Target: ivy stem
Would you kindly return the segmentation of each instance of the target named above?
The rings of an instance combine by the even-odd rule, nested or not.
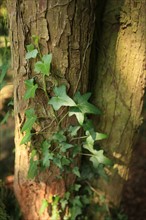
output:
[[[68,114],[70,112],[67,112],[60,120],[58,123],[60,126],[60,124]]]
[[[82,136],[80,137],[72,138],[71,141],[80,139],[84,139],[88,137],[89,136]]]
[[[92,154],[82,153],[78,153],[78,154],[86,156],[95,156]]]

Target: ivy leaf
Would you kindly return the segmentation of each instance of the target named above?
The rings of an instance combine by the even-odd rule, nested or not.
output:
[[[31,134],[29,130],[27,130],[25,135],[22,139],[20,143],[20,145],[28,143],[31,139]]]
[[[27,50],[27,52],[30,52],[34,50],[34,45],[32,44],[30,44],[26,46]]]
[[[63,131],[59,131],[55,133],[52,138],[53,140],[59,142],[59,143],[67,141],[66,140],[66,136],[65,136]]]
[[[29,118],[34,117],[35,116],[35,112],[33,108],[30,108],[26,110],[25,113],[26,117]]]
[[[54,159],[53,157],[53,162],[55,165],[61,169],[62,169],[61,156],[62,155],[57,155]]]
[[[94,129],[94,126],[92,120],[87,119],[83,125],[84,131],[90,131]]]
[[[100,163],[106,165],[112,165],[112,161],[108,158],[105,156],[104,156],[103,152],[105,151],[101,150],[98,151],[94,150],[96,151],[94,155],[90,158],[90,161],[92,161],[94,167],[97,168]]]
[[[34,79],[28,79],[30,80],[25,80],[26,90],[24,97],[24,99],[34,98],[36,90],[38,87],[38,86],[36,83],[34,86]]]
[[[69,202],[65,199],[61,199],[60,202],[62,210],[64,210],[66,206],[68,203]]]
[[[39,43],[39,36],[33,35],[32,34],[32,38],[34,45],[38,47]]]
[[[65,106],[76,106],[75,102],[66,94],[66,89],[65,85],[61,85],[60,87],[56,87],[54,88],[54,92],[56,96],[51,98],[48,103],[51,104],[56,111],[60,109],[60,107]]]
[[[68,130],[67,130],[69,133],[71,137],[72,137],[76,136],[78,131],[79,131],[80,127],[81,126],[70,126]]]
[[[49,152],[49,151],[45,154],[43,154],[43,159],[42,163],[43,161],[43,166],[46,167],[48,167],[49,169],[50,165],[50,161],[54,159],[53,158],[54,154]]]
[[[6,85],[6,81],[4,79],[7,73],[9,66],[8,64],[3,64],[0,68],[1,72],[0,77],[0,90]]]
[[[74,145],[72,152],[72,156],[73,158],[79,154],[80,152],[81,154],[81,147],[78,145]]]
[[[45,199],[43,199],[41,207],[39,211],[39,214],[42,215],[45,210],[48,206],[49,204],[47,200]]]
[[[88,130],[86,131],[86,135],[88,135],[88,137],[92,138],[94,141],[102,140],[107,138],[108,136],[105,134],[93,131],[95,130],[93,129]],[[91,136],[92,137],[90,137],[90,136]]]
[[[38,50],[34,48],[34,45],[32,44],[28,45],[27,46],[27,50],[28,52],[26,54],[26,59],[36,58],[38,53]]]
[[[70,160],[65,157],[62,157],[61,162],[63,167],[64,166],[70,166],[68,165],[72,162]]]
[[[0,125],[7,123],[8,119],[10,115],[10,114],[9,110],[5,115],[3,119],[2,120],[1,122],[0,120]]]
[[[100,133],[96,132],[93,130],[89,131],[86,131],[86,135],[88,135],[86,139],[86,141],[83,146],[83,147],[89,151],[93,154],[96,154],[97,151],[93,148],[94,144],[95,141],[100,140],[107,138],[107,135],[105,134]]]
[[[36,160],[37,161],[31,160],[30,159],[30,164],[28,172],[28,178],[30,179],[34,179],[35,175],[36,177],[38,173],[38,161]]]
[[[77,92],[74,97],[74,99],[77,104],[77,106],[83,114],[87,114],[85,113],[92,114],[100,114],[100,113],[99,109],[90,103],[88,101],[89,97],[90,99],[91,93],[87,93],[83,95],[80,94],[80,92]]]
[[[28,172],[28,178],[31,179],[32,179],[37,175],[38,171],[38,165],[39,161],[38,160],[34,160],[34,158],[37,154],[36,150],[33,150],[31,154],[30,164]]]
[[[82,204],[80,200],[80,196],[75,196],[75,198],[73,200],[72,205],[73,207],[71,209],[71,220],[75,220],[77,216],[81,214],[82,212]]]
[[[49,76],[50,74],[50,67],[52,59],[52,54],[49,54],[45,55],[42,57],[42,61],[37,61],[39,62],[35,63],[35,69],[34,70],[38,73],[43,73],[41,74]]]
[[[75,115],[80,125],[83,125],[84,119],[84,115],[80,110],[78,107],[70,107],[69,114],[69,116]]]
[[[69,149],[73,147],[73,145],[63,142],[62,144],[62,148],[61,146],[60,151],[64,153]]]
[[[37,118],[35,115],[33,117],[29,118],[28,117],[24,124],[21,130],[23,133],[26,129],[27,131],[29,129],[30,131]]]
[[[76,191],[80,191],[78,190],[82,187],[81,186],[80,184],[74,184],[74,190]]]
[[[49,167],[50,165],[50,160],[54,160],[53,159],[54,154],[49,151],[49,149],[51,146],[51,145],[46,139],[42,144],[42,163],[44,167]]]
[[[105,134],[96,132],[96,135],[95,140],[102,140],[107,138],[108,136]]]
[[[105,181],[109,181],[109,177],[104,168],[104,165],[103,164],[99,164],[98,169],[98,173]]]
[[[80,174],[79,167],[74,167],[72,171],[76,176],[80,177]]]
[[[26,120],[21,130],[23,132],[27,130],[31,131],[29,130],[31,130],[33,125],[35,122],[37,118],[37,116],[35,114],[34,109],[30,108],[31,109],[27,109],[25,112],[26,116]]]

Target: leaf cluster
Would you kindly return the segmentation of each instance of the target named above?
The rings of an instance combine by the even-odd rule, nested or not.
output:
[[[50,99],[48,97],[48,105],[52,107],[58,124],[58,129],[48,139],[44,139],[40,144],[40,148],[38,149],[32,147],[29,170],[28,173],[28,178],[32,179],[36,177],[39,173],[48,169],[53,165],[57,167],[60,171],[60,176],[57,178],[62,178],[67,174],[71,173],[75,175],[78,180],[83,180],[80,168],[76,164],[75,157],[82,154],[87,156],[95,169],[99,170],[99,174],[105,178],[107,177],[104,168],[106,166],[111,166],[112,164],[111,160],[105,156],[103,149],[96,149],[95,146],[96,142],[107,138],[107,135],[96,131],[92,122],[88,116],[92,114],[96,115],[101,113],[98,108],[89,101],[92,93],[81,94],[78,90],[72,98],[67,93],[67,87],[63,84],[59,86],[54,86],[53,90],[54,94]],[[61,212],[64,212],[67,206],[69,206],[69,214],[66,220],[69,219],[74,220],[81,215],[84,206],[90,202],[86,195],[79,195],[78,192],[81,186],[82,185],[75,184],[73,189],[66,192],[64,198],[60,198],[57,194],[53,197],[52,208],[52,219],[57,219]],[[52,54],[42,55],[40,53],[38,37],[33,36],[33,44],[28,45],[27,48],[26,59],[36,59],[34,66],[34,72],[41,75],[43,79],[43,90],[47,96],[45,77],[49,77],[51,73],[50,70],[51,68]],[[26,144],[30,141],[33,134],[32,130],[35,123],[38,123],[37,116],[33,108],[30,108],[25,111],[26,120],[21,129],[25,134],[22,139],[20,144]],[[34,77],[25,81],[26,91],[23,99],[35,99],[35,93],[39,86],[34,80]],[[76,118],[76,125],[71,124],[63,130],[60,125],[66,116]],[[42,214],[49,204],[47,200],[44,200],[39,214]],[[65,108],[67,112],[61,119],[59,113],[61,108]]]

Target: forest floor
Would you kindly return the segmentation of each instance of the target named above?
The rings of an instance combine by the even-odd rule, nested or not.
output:
[[[146,110],[145,112],[145,121],[142,126],[140,132],[139,139],[133,150],[133,154],[131,162],[129,179],[126,183],[124,188],[123,197],[123,201],[122,203],[124,208],[124,212],[128,215],[128,220],[146,220],[146,134]],[[3,179],[7,177],[7,182],[12,182],[13,180],[14,166],[14,122],[12,118],[8,119],[8,123],[0,126],[0,179]]]

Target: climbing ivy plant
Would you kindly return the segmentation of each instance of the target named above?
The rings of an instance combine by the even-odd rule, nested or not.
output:
[[[24,100],[35,99],[37,89],[41,87],[48,100],[48,105],[52,109],[57,125],[56,131],[51,134],[49,138],[43,140],[40,144],[40,148],[38,149],[32,146],[29,148],[31,149],[30,164],[28,172],[28,178],[32,179],[36,177],[39,173],[48,169],[54,164],[60,171],[60,177],[64,174],[73,173],[77,178],[77,184],[74,184],[65,194],[63,198],[59,197],[59,195],[55,195],[52,199],[52,220],[60,219],[59,218],[64,212],[64,220],[70,219],[74,220],[78,217],[82,219],[81,215],[84,207],[92,201],[90,201],[91,189],[86,185],[85,189],[81,190],[81,183],[85,176],[83,171],[81,171],[80,167],[74,163],[76,156],[81,155],[87,156],[94,169],[99,170],[99,174],[106,175],[104,172],[104,166],[111,166],[112,164],[111,160],[106,157],[103,150],[95,147],[97,141],[107,138],[107,134],[100,133],[95,130],[92,120],[88,117],[93,114],[95,115],[100,114],[99,109],[90,102],[91,93],[82,94],[78,91],[71,97],[67,94],[68,87],[64,84],[53,87],[53,94],[50,98],[47,92],[46,77],[51,77],[51,71],[52,54],[48,54],[42,55],[39,48],[39,39],[37,36],[33,36],[33,43],[27,46],[26,60],[34,59],[34,71],[37,75],[40,74],[43,80],[41,85],[35,81],[35,76],[26,80],[25,81],[26,91],[24,95]],[[20,145],[29,143],[35,134],[33,131],[33,127],[39,123],[38,116],[33,107],[25,110],[25,117],[26,119],[20,131],[24,134]],[[67,117],[76,117],[76,124],[71,124],[64,128],[61,127],[61,123]],[[40,216],[49,205],[48,200],[43,200],[42,205],[40,208]],[[65,107],[66,113],[60,118],[60,111]],[[83,219],[87,219],[85,215]]]

